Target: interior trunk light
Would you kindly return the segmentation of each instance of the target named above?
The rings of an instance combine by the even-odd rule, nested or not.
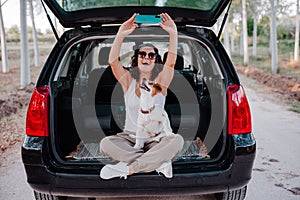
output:
[[[49,96],[50,90],[48,86],[41,86],[37,88],[35,88],[30,101],[27,112],[26,123],[26,134],[30,136],[48,136],[49,134],[48,118],[49,110],[49,106],[48,104],[49,100]]]
[[[228,98],[228,133],[231,134],[243,134],[252,132],[252,128],[251,115],[249,104],[242,86],[240,86],[235,84],[233,85],[228,86],[227,90]]]

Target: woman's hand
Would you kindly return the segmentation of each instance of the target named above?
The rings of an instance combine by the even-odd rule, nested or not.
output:
[[[138,26],[135,22],[135,18],[136,14],[135,12],[131,17],[132,18],[130,18],[121,25],[118,32],[118,35],[123,35],[121,36],[125,37],[132,33]]]
[[[170,34],[177,34],[177,28],[174,22],[170,16],[166,13],[161,13],[160,15],[162,18],[162,22],[159,24],[161,28],[162,28]]]

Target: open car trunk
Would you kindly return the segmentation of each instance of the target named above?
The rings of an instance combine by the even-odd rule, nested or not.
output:
[[[210,0],[184,1],[180,0],[164,1],[129,0],[123,1],[113,1],[109,0],[93,1],[63,0],[43,0],[59,21],[65,28],[84,26],[98,26],[102,24],[115,23],[123,23],[130,16],[134,13],[156,15],[162,13],[168,13],[178,26],[180,24],[184,24],[210,27],[214,25],[221,14],[224,10],[231,2],[231,0]]]
[[[55,120],[52,140],[56,156],[63,162],[78,163],[93,162],[97,164],[111,160],[99,151],[99,144],[103,137],[121,132],[124,126],[125,116],[125,106],[122,88],[113,75],[111,68],[108,63],[108,56],[114,37],[110,35],[100,36],[91,31],[88,35],[79,38],[74,41],[62,51],[58,61],[57,69],[52,78],[51,85],[52,116]],[[226,102],[225,77],[222,73],[222,67],[218,63],[214,55],[214,49],[207,44],[200,38],[195,38],[186,34],[179,34],[178,54],[173,81],[169,87],[166,99],[165,108],[168,114],[173,132],[182,135],[185,141],[184,147],[181,153],[174,158],[173,163],[210,161],[215,162],[223,155],[226,141],[226,128],[225,124]],[[168,43],[168,35],[156,27],[147,27],[139,30],[125,39],[121,49],[120,59],[124,67],[130,71],[130,62],[134,46],[144,42],[150,42],[158,47],[162,60],[167,51]],[[207,148],[210,158],[203,158]]]

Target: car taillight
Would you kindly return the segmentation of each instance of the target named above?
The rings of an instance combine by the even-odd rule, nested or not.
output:
[[[49,135],[48,130],[48,124],[49,104],[48,106],[49,96],[50,90],[48,86],[41,86],[37,88],[35,88],[30,101],[27,112],[26,123],[26,134],[30,136],[47,136]]]
[[[242,86],[240,86],[235,84],[233,85],[228,86],[227,90],[228,98],[228,133],[231,134],[240,134],[249,133],[252,131],[251,114],[249,104]]]

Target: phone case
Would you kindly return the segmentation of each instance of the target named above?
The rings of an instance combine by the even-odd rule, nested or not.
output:
[[[162,19],[161,20],[161,16],[157,15],[136,15],[136,18],[135,19],[137,24],[156,24],[161,23]]]

